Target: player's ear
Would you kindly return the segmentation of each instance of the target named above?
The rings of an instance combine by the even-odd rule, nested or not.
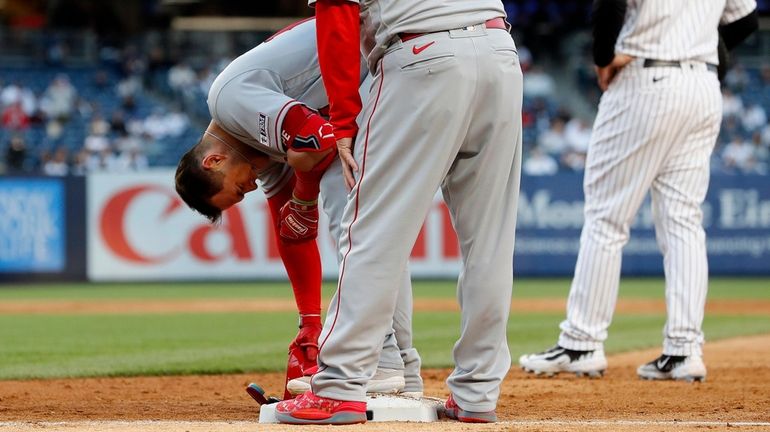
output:
[[[207,154],[203,159],[201,163],[203,168],[207,170],[217,170],[221,168],[227,158],[223,155],[215,153]]]

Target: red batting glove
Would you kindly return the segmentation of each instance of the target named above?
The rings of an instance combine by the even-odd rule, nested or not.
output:
[[[301,350],[300,363],[304,372],[313,367],[317,366],[317,359],[319,347],[318,341],[322,328],[320,320],[320,315],[302,315],[301,319],[299,331],[295,339],[291,344],[298,346]]]
[[[318,211],[317,202],[307,203],[303,203],[293,198],[286,203],[280,210],[280,220],[279,225],[281,238],[290,242],[300,242],[317,238],[318,224]]]

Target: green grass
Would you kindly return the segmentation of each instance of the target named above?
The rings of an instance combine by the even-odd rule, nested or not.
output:
[[[154,375],[204,373],[226,373],[282,370],[285,366],[287,345],[296,332],[296,314],[287,312],[255,313],[93,314],[74,315],[60,314],[18,314],[0,315],[0,379],[73,376]],[[0,289],[0,301],[19,300],[43,300],[228,298],[291,297],[287,283],[259,284],[164,284],[132,285],[111,284],[7,287]],[[454,312],[416,312],[414,320],[415,346],[420,350],[425,368],[451,366],[451,349],[459,333],[459,314]],[[556,342],[563,313],[532,313],[512,312],[508,327],[510,349],[515,360],[521,353],[541,350]],[[609,353],[660,346],[663,314],[617,314],[610,330],[606,348]],[[770,333],[770,316],[712,315],[706,317],[704,328],[708,341],[740,335]],[[770,299],[770,282],[760,279],[714,279],[711,284],[710,298]],[[516,281],[514,297],[566,297],[569,280],[528,279]],[[633,279],[622,282],[621,297],[663,298],[663,282],[656,279]],[[454,298],[454,284],[447,282],[419,282],[415,287],[416,297]],[[328,294],[333,287],[330,283],[326,288]]]
[[[86,284],[80,283],[52,285],[48,284],[25,284],[21,285],[7,284],[0,286],[0,300],[54,300],[147,299],[196,299],[215,298],[219,299],[246,298],[291,298],[292,293],[288,282],[241,282],[209,283],[142,283],[132,284],[118,283]],[[711,278],[709,298],[762,299],[770,299],[770,278]],[[513,290],[514,296],[521,298],[566,297],[569,290],[570,280],[549,278],[535,279],[515,279]],[[620,288],[620,295],[624,297],[653,298],[663,298],[664,284],[660,278],[623,278]],[[453,297],[455,292],[455,283],[448,281],[421,281],[414,284],[414,294],[416,298]],[[336,286],[333,282],[326,282],[324,286],[324,296],[330,297]]]

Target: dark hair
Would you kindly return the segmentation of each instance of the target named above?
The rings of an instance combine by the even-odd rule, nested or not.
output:
[[[202,214],[214,224],[221,218],[222,211],[210,202],[211,197],[223,189],[222,174],[217,172],[212,172],[203,168],[202,162],[204,154],[208,146],[204,145],[201,140],[192,148],[183,155],[178,165],[175,176],[175,185],[177,193],[190,208]]]

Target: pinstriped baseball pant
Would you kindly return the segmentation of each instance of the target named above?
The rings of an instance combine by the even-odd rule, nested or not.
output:
[[[722,102],[716,74],[707,71],[704,63],[683,63],[682,68],[668,67],[642,68],[642,59],[637,59],[622,70],[602,97],[589,146],[584,182],[585,204],[585,221],[581,236],[580,249],[567,306],[567,319],[561,323],[560,345],[568,349],[591,350],[602,348],[614,312],[618,291],[622,250],[629,237],[629,226],[649,190],[651,194],[657,242],[663,255],[666,284],[667,321],[663,330],[663,353],[670,355],[701,355],[703,340],[702,325],[708,281],[708,269],[701,207],[709,182],[709,161],[718,133],[721,120]]]

